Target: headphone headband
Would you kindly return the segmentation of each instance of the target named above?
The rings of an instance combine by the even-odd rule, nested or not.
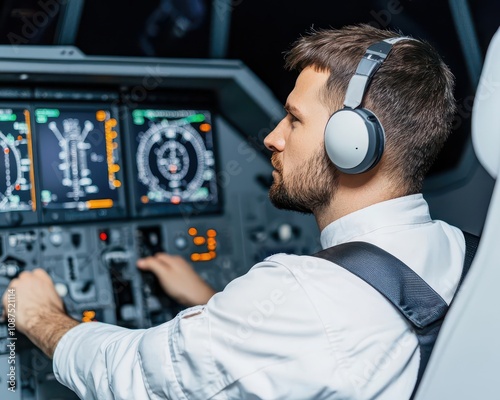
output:
[[[362,102],[368,86],[372,78],[383,62],[387,57],[392,49],[393,45],[398,42],[404,40],[416,40],[409,37],[397,37],[395,38],[386,39],[369,46],[358,65],[355,73],[350,80],[346,93],[344,104],[345,107],[354,109],[360,106]]]

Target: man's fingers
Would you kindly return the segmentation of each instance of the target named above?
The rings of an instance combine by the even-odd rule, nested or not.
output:
[[[42,277],[50,278],[50,277],[46,271],[44,269],[40,268],[37,268],[32,271],[34,275],[36,275]]]
[[[16,284],[18,280],[25,279],[32,274],[31,273],[30,271],[22,271],[18,276],[16,279],[11,280],[10,285],[11,286]]]
[[[169,267],[174,267],[180,264],[185,264],[185,262],[183,258],[179,256],[176,255],[172,255],[164,253],[159,253],[154,256],[165,265]]]
[[[19,280],[25,281],[24,280],[33,278],[45,280],[47,282],[52,282],[52,278],[50,276],[44,269],[40,268],[37,268],[31,271],[23,271],[19,274],[17,278],[11,281],[9,286],[14,286],[18,283],[18,279]]]
[[[169,265],[157,258],[156,256],[154,257],[148,257],[141,259],[140,258],[137,262],[137,266],[141,269],[146,271],[150,271],[154,273],[156,273],[160,271],[165,269]]]
[[[37,268],[33,270],[33,275],[42,279],[48,282],[53,283],[51,276],[43,269],[41,268]]]

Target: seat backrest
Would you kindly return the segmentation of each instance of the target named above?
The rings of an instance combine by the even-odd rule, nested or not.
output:
[[[500,398],[498,384],[500,352],[500,313],[498,309],[500,301],[500,184],[497,179],[490,203],[486,220],[477,252],[468,275],[455,299],[445,320],[415,400],[437,400],[448,399],[459,400]],[[496,179],[500,169],[500,29],[490,43],[473,107],[472,124],[472,133],[474,149],[480,162],[492,177]]]

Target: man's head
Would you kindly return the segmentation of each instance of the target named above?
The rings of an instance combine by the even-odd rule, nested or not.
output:
[[[330,109],[321,101],[320,94],[328,79],[328,72],[319,72],[310,67],[306,67],[301,73],[293,90],[288,97],[285,107],[287,115],[264,141],[267,147],[274,151],[272,159],[274,182],[270,190],[270,198],[276,207],[309,213],[322,208],[328,204],[337,185],[337,174],[335,168],[328,158],[322,144],[322,136],[325,124],[329,117]]]
[[[367,25],[359,25],[341,29],[314,32],[298,40],[286,57],[286,67],[300,72],[297,82],[287,101],[287,115],[265,141],[267,147],[274,151],[273,164],[276,168],[275,181],[269,193],[276,206],[303,211],[315,211],[331,202],[342,176],[325,155],[324,144],[324,130],[329,117],[343,105],[348,84],[366,50],[369,46],[382,40],[399,36],[392,32],[377,29]],[[386,148],[381,161],[374,171],[365,174],[382,174],[395,197],[420,191],[423,179],[449,134],[455,108],[452,74],[432,47],[425,42],[409,40],[394,44],[392,51],[375,75],[364,97],[362,106],[374,112],[383,125],[386,135]]]

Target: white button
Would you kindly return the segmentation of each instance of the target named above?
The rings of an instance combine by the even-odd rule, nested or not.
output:
[[[278,237],[281,242],[287,242],[292,239],[293,235],[292,226],[289,224],[284,223],[279,226],[277,232]]]
[[[55,246],[59,246],[61,245],[63,241],[63,237],[61,233],[59,232],[55,232],[50,234],[50,242]]]
[[[60,297],[64,297],[68,294],[68,290],[67,286],[63,283],[55,283],[55,289],[58,294]]]
[[[177,249],[182,250],[186,248],[187,246],[187,241],[185,237],[183,236],[177,236],[174,241],[174,244]]]

